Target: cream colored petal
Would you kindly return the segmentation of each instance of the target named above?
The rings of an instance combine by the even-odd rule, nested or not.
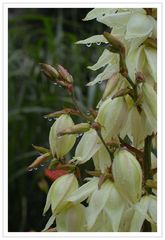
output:
[[[156,132],[157,130],[157,97],[156,93],[153,88],[149,84],[145,83],[143,86],[143,91],[144,97],[142,105],[142,107],[146,116],[146,119],[148,127],[150,128],[152,132]]]
[[[52,212],[56,214],[62,210],[62,209],[68,205],[68,202],[66,202],[67,197],[75,190],[78,188],[78,183],[76,177],[73,175],[75,174],[67,174],[60,177],[56,180],[53,183],[48,193],[46,203],[44,210],[44,215],[49,208],[51,204],[51,206]]]
[[[89,205],[86,210],[87,210],[86,216],[87,218],[87,228],[90,229],[95,223],[98,216],[104,207],[106,203],[110,193],[111,187],[111,183],[108,179],[106,182],[104,182],[100,189],[96,189],[92,195],[90,200]]]
[[[116,62],[113,63],[115,64],[110,65],[112,64],[108,64],[104,70],[103,72],[98,75],[97,76],[94,80],[88,83],[87,86],[92,86],[97,83],[101,83],[102,81],[107,80],[112,77],[112,75],[119,72],[119,64],[117,60]]]
[[[56,221],[56,227],[58,232],[81,232],[86,231],[85,226],[85,208],[83,205],[79,204],[75,205],[73,205],[67,209],[63,211],[58,215],[57,214]]]
[[[87,161],[99,150],[100,146],[98,136],[95,130],[93,129],[92,129],[85,133],[84,134],[77,146],[75,153],[75,158],[76,158],[80,159],[78,161],[79,164],[85,163]]]
[[[113,13],[106,16],[100,17],[97,18],[97,21],[102,23],[108,26],[109,27],[114,27],[114,28],[123,26],[123,24],[126,28],[127,24],[127,23],[131,15],[132,14],[128,11],[129,12],[125,12]]]
[[[111,159],[109,154],[107,150],[103,144],[100,148],[95,154],[92,158],[93,158],[93,160],[95,167],[97,170],[101,170],[102,173],[104,173],[107,168],[111,166]]]
[[[124,199],[121,196],[114,185],[113,183],[110,191],[110,195],[104,208],[104,209],[108,216],[111,222],[112,228],[114,232],[118,232],[121,219],[124,209],[126,204]]]
[[[55,219],[55,215],[52,215],[49,219],[45,227],[42,231],[43,232],[49,229],[52,224],[54,223]]]
[[[151,195],[149,195],[149,201],[148,212],[151,217],[156,224],[157,222],[157,198],[155,196]]]
[[[153,77],[156,83],[157,79],[157,50],[153,48],[147,47],[144,49],[146,56],[147,60],[149,67],[149,68],[151,71]]]
[[[103,104],[101,106],[98,112],[98,114],[96,120],[96,121],[100,123],[102,127],[102,131],[101,129],[104,138],[111,137],[118,135],[122,129],[125,124],[127,117],[128,112],[126,104],[123,98],[121,97],[119,98],[113,99],[113,100],[109,98],[110,99],[105,100]]]
[[[131,153],[124,149],[117,152],[116,152],[112,166],[112,169],[114,180],[115,185],[123,197],[127,200],[133,203],[135,203],[141,198],[142,188],[142,170],[140,165],[136,159]]]
[[[50,130],[49,139],[50,147],[53,155],[55,155],[59,158],[63,157],[65,155],[70,151],[74,144],[76,140],[76,136],[75,134],[73,135],[58,136],[58,133],[62,131],[67,128],[75,126],[74,125],[74,123],[69,115],[63,114],[65,115],[61,115],[52,126]]]
[[[116,11],[116,8],[95,8],[91,10],[86,16],[83,20],[86,21],[92,20],[92,19],[103,16],[108,14],[108,15]]]
[[[144,46],[143,45],[139,47],[132,50],[132,52],[128,52],[130,53],[126,56],[126,63],[128,70],[129,75],[132,80],[135,81],[135,73],[139,71],[139,72],[143,72],[143,68],[145,63],[145,61]]]
[[[138,13],[136,13],[131,16],[127,25],[127,29],[125,38],[128,39],[132,38],[143,37],[145,36],[147,38],[150,34],[153,29],[153,24],[149,17],[146,15]]]
[[[76,44],[88,44],[97,43],[100,42],[98,43],[104,42],[102,43],[107,43],[107,42],[106,38],[102,35],[95,35],[93,36],[83,40],[79,40],[81,41],[76,42]]]
[[[98,187],[98,183],[99,179],[95,177],[93,177],[90,181],[84,184],[70,195],[67,200],[68,201],[76,203],[84,201],[87,197],[88,198],[91,193]]]
[[[134,215],[131,222],[130,228],[130,232],[140,232],[142,226],[145,219],[145,216],[147,213],[149,203],[149,199],[148,196],[144,196],[146,197],[143,197],[137,205],[141,211],[135,211]],[[142,210],[142,214],[141,212]]]
[[[109,63],[111,61],[112,53],[110,53],[110,51],[106,49],[105,49],[101,56],[99,58],[97,62],[97,63],[92,66],[88,66],[88,68],[94,71],[99,69],[99,68],[103,67]]]

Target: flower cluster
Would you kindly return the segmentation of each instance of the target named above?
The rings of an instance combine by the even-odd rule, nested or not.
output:
[[[29,166],[29,170],[50,159],[50,170],[58,169],[63,170],[64,174],[55,180],[49,190],[44,211],[44,215],[51,206],[52,215],[43,231],[47,230],[55,221],[56,231],[73,232],[81,232],[85,231],[98,232],[126,232],[157,231],[157,185],[156,176],[157,168],[156,151],[157,113],[157,96],[156,92],[157,68],[156,64],[157,54],[157,34],[156,9],[147,8],[143,9],[133,8],[127,9],[118,8],[109,9],[99,8],[91,10],[83,20],[87,21],[95,19],[109,27],[109,32],[105,32],[101,35],[96,35],[77,42],[77,44],[86,44],[88,48],[93,44],[99,45],[104,43],[105,49],[95,65],[87,67],[94,71],[104,68],[103,72],[99,73],[94,80],[86,84],[90,86],[105,81],[106,85],[101,99],[94,109],[89,109],[89,114],[84,113],[78,106],[74,93],[74,80],[68,71],[61,66],[55,68],[47,64],[41,64],[42,70],[49,79],[55,83],[61,84],[68,92],[74,104],[74,108],[67,108],[44,116],[48,118],[57,118],[50,129],[49,140],[50,149],[34,146],[41,155]],[[94,167],[93,171],[85,170],[89,177],[82,180],[80,166],[88,161],[93,161]],[[82,117],[83,122],[77,124],[72,120],[72,116]],[[73,157],[68,160],[67,155],[71,150],[75,151]],[[77,136],[81,136],[81,140],[77,141]]]

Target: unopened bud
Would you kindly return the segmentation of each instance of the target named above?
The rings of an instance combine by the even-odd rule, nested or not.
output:
[[[32,144],[33,148],[38,152],[41,154],[43,154],[51,151],[49,150],[51,149],[44,148],[46,147],[37,146]]]
[[[104,32],[103,36],[104,34],[104,36],[108,41],[112,47],[110,47],[110,50],[113,52],[120,53],[124,58],[125,54],[125,48],[122,42],[118,39],[108,32]]]
[[[27,170],[32,170],[30,169],[36,168],[42,164],[43,163],[50,159],[52,156],[53,155],[49,152],[46,153],[36,158],[34,162],[30,165],[28,166]]]
[[[59,74],[55,68],[48,64],[40,63],[41,68],[41,72],[42,70],[44,74],[48,77],[53,80],[57,79],[60,75]]]
[[[59,117],[64,114],[66,114],[80,116],[80,112],[77,110],[70,108],[65,108],[65,109],[51,113],[47,114],[42,117],[47,118],[54,118]]]
[[[135,75],[135,77],[137,84],[145,82],[144,76],[142,72],[136,72]]]
[[[61,136],[71,134],[78,134],[86,132],[90,129],[90,124],[88,123],[79,123],[81,124],[77,124],[69,128],[64,129],[64,130],[59,132],[58,135]]]
[[[73,83],[73,79],[72,75],[68,74],[70,73],[63,67],[64,66],[58,65],[57,70],[59,74],[63,80],[69,83]]]

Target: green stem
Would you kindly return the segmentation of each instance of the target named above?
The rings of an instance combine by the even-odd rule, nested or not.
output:
[[[144,152],[144,166],[143,164],[144,170],[144,181],[148,180],[146,179],[150,179],[152,178],[151,173],[151,155],[152,139],[152,134],[151,136],[147,136],[145,139]],[[150,190],[152,189],[148,189],[147,187],[148,192],[152,191]]]
[[[136,103],[137,97],[137,87],[136,86],[128,75],[125,77],[129,83],[132,87],[134,91],[134,100]]]
[[[107,150],[110,156],[112,163],[113,161],[113,155],[111,151],[110,151],[103,138],[100,131],[98,130],[96,130],[97,133],[100,139]]]
[[[80,113],[82,117],[86,120],[91,122],[91,117],[86,115],[86,114],[82,112],[77,103],[74,93],[73,92],[71,96],[72,100],[72,101],[75,107]]]

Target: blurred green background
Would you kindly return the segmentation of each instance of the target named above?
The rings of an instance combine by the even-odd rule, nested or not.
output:
[[[9,116],[8,123],[9,131],[8,142],[9,160],[8,178],[9,176],[8,189],[9,198],[8,205],[8,214],[9,218],[8,227],[8,231],[12,231],[16,232],[23,231],[41,231],[48,220],[49,216],[42,217],[42,212],[45,204],[47,187],[52,183],[43,175],[43,167],[39,168],[37,171],[27,172],[26,168],[37,156],[31,144],[34,144],[48,147],[48,140],[49,130],[52,123],[42,117],[46,113],[55,111],[65,107],[72,107],[71,102],[64,90],[54,85],[46,79],[40,71],[39,64],[41,62],[54,65],[60,64],[67,68],[74,78],[76,86],[76,95],[80,106],[85,112],[89,106],[95,106],[98,101],[101,94],[101,88],[99,85],[88,88],[84,85],[95,77],[97,73],[89,71],[86,66],[94,64],[103,50],[104,46],[93,45],[89,48],[85,46],[73,44],[77,41],[91,36],[95,34],[100,34],[105,30],[105,26],[95,21],[83,22],[82,20],[91,9],[54,9],[50,8],[46,9],[21,9],[11,8],[9,11],[9,18],[8,22],[9,30],[9,36],[8,40],[9,52],[8,68],[9,74],[9,87],[8,92],[9,104],[8,108],[9,112]]]

